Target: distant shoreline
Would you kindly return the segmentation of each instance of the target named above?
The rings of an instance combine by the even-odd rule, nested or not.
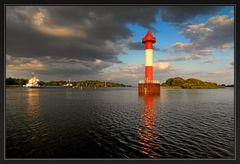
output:
[[[160,88],[169,89],[214,89],[229,88],[234,88],[234,86],[228,86],[216,88],[182,88],[179,86],[160,86]],[[120,87],[122,86],[118,87],[95,87],[98,88],[137,88],[137,86],[128,86],[122,87],[124,86]],[[6,88],[24,88],[23,86],[13,85],[5,85]],[[39,88],[66,88],[68,87],[54,86],[44,86],[42,87]],[[94,89],[94,87],[82,87],[82,89]],[[72,87],[74,88],[81,89],[81,87]]]
[[[47,86],[52,87],[58,87],[65,86],[71,84],[72,87],[79,88],[93,88],[110,87],[133,87],[130,85],[113,82],[107,81],[92,80],[88,80],[70,81],[59,80],[57,81],[39,81],[38,84],[41,88],[41,86],[43,87]],[[29,80],[20,78],[14,78],[8,77],[5,82],[6,86],[15,87],[22,87],[27,84]]]
[[[73,88],[105,88],[124,87],[139,87],[137,86],[128,85],[114,82],[105,81],[93,80],[86,80],[72,81],[72,82],[60,80],[58,81],[47,81],[49,82],[40,81],[39,80],[38,85],[43,88],[65,88],[66,84],[71,83]],[[222,84],[218,84],[214,82],[208,82],[193,78],[186,79],[186,80],[180,77],[176,77],[174,78],[170,78],[161,84],[161,88],[165,88],[186,89],[214,89],[228,87],[234,87],[234,84],[228,85]],[[6,79],[6,83],[5,84],[6,88],[23,88],[23,84],[24,86],[28,81],[27,79],[23,79],[13,78],[10,77]]]
[[[164,88],[177,89],[216,89],[229,88],[234,88],[234,86],[227,86],[223,87],[209,88],[183,88],[179,86],[174,86],[176,87],[172,86],[162,86],[159,88]]]
[[[94,88],[127,88],[127,87],[134,87],[134,86],[107,86],[107,87],[82,87],[82,89],[90,89],[90,88],[93,88],[94,89]],[[73,87],[64,87],[64,86],[41,86],[39,88],[81,88],[81,87],[76,87],[76,86],[73,86]],[[20,85],[5,85],[6,88],[26,88]]]

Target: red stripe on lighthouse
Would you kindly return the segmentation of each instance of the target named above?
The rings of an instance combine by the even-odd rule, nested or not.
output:
[[[146,81],[153,80],[153,66],[145,66],[145,79]]]

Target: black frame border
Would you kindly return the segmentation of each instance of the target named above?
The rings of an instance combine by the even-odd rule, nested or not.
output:
[[[7,163],[13,163],[17,162],[24,163],[33,162],[40,163],[44,162],[48,163],[55,163],[61,162],[65,163],[80,162],[88,162],[92,163],[98,162],[102,163],[108,162],[112,163],[119,162],[125,162],[125,160],[129,160],[127,162],[135,163],[136,162],[151,162],[149,163],[159,162],[174,163],[178,162],[183,163],[194,162],[198,163],[202,162],[225,163],[236,163],[240,158],[240,141],[239,136],[240,130],[238,125],[240,125],[239,99],[239,90],[240,64],[239,59],[240,57],[236,54],[240,54],[240,44],[238,43],[240,35],[240,31],[239,33],[236,29],[240,29],[240,3],[235,0],[198,0],[194,1],[188,0],[172,0],[170,3],[169,0],[147,0],[142,1],[132,0],[121,0],[113,2],[109,2],[109,0],[74,0],[4,0],[1,4],[0,10],[1,24],[2,33],[1,34],[1,48],[2,54],[0,60],[1,71],[0,76],[0,104],[2,109],[0,113],[1,121],[1,133],[0,137],[2,142],[1,143],[1,147],[0,149],[2,162]],[[73,160],[69,159],[64,160],[62,159],[46,159],[42,160],[40,159],[26,160],[22,159],[18,160],[5,159],[5,144],[4,140],[5,120],[4,116],[5,98],[5,6],[8,5],[51,5],[101,5],[105,6],[106,5],[230,5],[235,6],[235,40],[234,44],[235,52],[234,66],[234,70],[235,102],[235,134],[236,146],[235,144],[236,155],[235,160],[221,160],[216,159],[212,160],[205,160],[199,159],[195,160],[191,159],[168,160],[162,159],[156,160],[146,159],[125,159],[121,160],[115,159],[80,159]]]

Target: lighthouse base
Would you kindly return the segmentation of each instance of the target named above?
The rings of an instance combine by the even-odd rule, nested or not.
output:
[[[138,85],[138,94],[141,95],[160,95],[160,83],[144,82],[140,82]]]

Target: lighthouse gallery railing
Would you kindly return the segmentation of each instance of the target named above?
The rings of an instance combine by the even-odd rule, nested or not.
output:
[[[158,80],[141,80],[140,79],[139,84],[150,83],[156,84],[160,84],[160,81]]]

